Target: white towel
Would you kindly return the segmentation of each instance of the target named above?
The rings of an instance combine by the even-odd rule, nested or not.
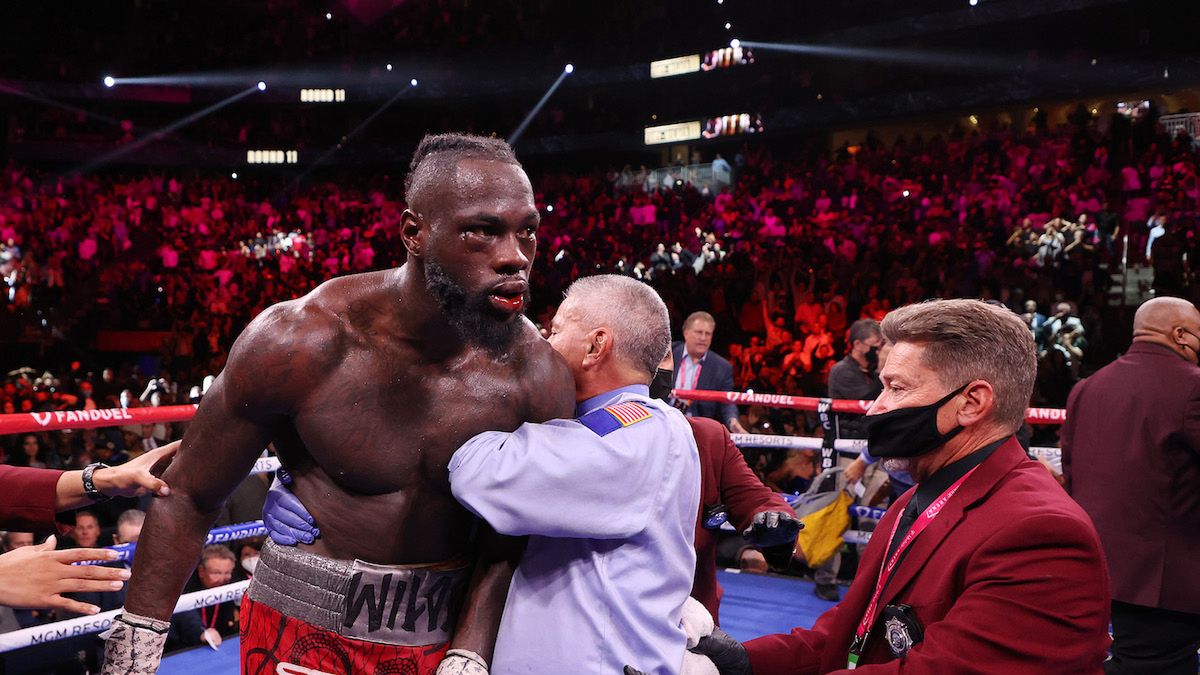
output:
[[[703,605],[693,598],[689,597],[683,607],[682,622],[687,638],[687,645],[689,649],[695,647],[701,638],[711,634],[715,625],[711,615],[707,611]],[[706,656],[686,651],[680,673],[684,675],[720,675],[714,663]]]

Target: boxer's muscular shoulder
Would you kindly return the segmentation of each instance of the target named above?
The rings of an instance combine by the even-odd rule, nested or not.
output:
[[[531,404],[530,414],[539,422],[557,418],[571,418],[574,413],[574,382],[567,363],[547,342],[534,332],[528,344],[524,379]]]
[[[346,337],[344,326],[327,302],[315,291],[306,296],[269,307],[251,322],[235,342],[223,376],[232,387],[243,390],[259,404],[266,404],[284,413],[296,399],[337,366],[344,354]]]

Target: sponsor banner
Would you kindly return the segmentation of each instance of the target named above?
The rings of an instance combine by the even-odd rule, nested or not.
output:
[[[72,563],[73,565],[88,566],[102,565],[111,562],[127,562],[132,561],[136,545],[135,543],[128,543],[101,548],[106,548],[117,552],[119,557],[112,561],[104,560],[88,560]]]
[[[731,434],[733,442],[740,447],[767,447],[797,449],[807,449],[816,450],[821,448],[822,440],[818,438],[768,435],[758,434]]]
[[[267,535],[267,529],[260,520],[212,529],[206,538],[204,545],[223,543]]]
[[[843,535],[843,541],[852,545],[864,545],[868,544],[871,538],[872,532],[868,531],[852,530],[847,530]]]
[[[108,629],[121,610],[112,610],[95,615],[76,618],[0,634],[0,653],[72,637],[102,632]],[[250,582],[242,581],[236,583],[186,594],[181,597],[175,606],[174,613],[188,611],[221,603],[240,600]]]
[[[738,447],[755,447],[819,450],[823,447],[823,439],[811,437],[800,437],[776,435],[750,434],[730,434],[733,441]],[[850,457],[857,457],[866,446],[866,441],[859,439],[839,439],[834,442],[834,447],[840,454]]]
[[[1030,451],[1035,457],[1046,460],[1054,469],[1057,473],[1062,473],[1062,456],[1060,448],[1052,447],[1031,447]]]
[[[732,403],[740,405],[760,405],[809,411],[818,411],[821,399],[813,397],[803,397],[780,394],[767,394],[752,392],[721,392],[702,390],[674,390],[673,394],[676,398],[693,401]],[[1026,419],[1030,424],[1062,424],[1066,418],[1066,411],[1062,409],[1040,408],[1031,408],[1027,410]],[[836,413],[865,414],[873,401],[831,400],[830,410]]]
[[[861,505],[854,505],[848,508],[850,513],[853,517],[866,518],[877,520],[882,519],[886,512],[886,509]]]
[[[205,541],[205,545],[216,543],[226,543],[266,535],[267,531],[261,520],[214,528],[208,535]],[[117,551],[119,555],[117,561],[132,561],[137,544],[121,544],[105,548]],[[110,561],[84,561],[72,564],[87,566],[103,564]]]
[[[191,420],[194,415],[197,405],[185,405],[116,409],[70,410],[0,415],[0,434],[14,434],[66,429],[98,428],[134,424],[150,424]]]
[[[1066,418],[1066,409],[1037,408],[1029,408],[1026,413],[1026,421],[1032,424],[1061,424],[1065,422]]]
[[[277,471],[281,468],[281,464],[277,457],[263,457],[257,460],[250,474],[256,474],[269,473]]]

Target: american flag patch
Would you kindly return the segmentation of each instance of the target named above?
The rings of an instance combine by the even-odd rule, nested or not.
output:
[[[644,406],[636,402],[630,401],[606,407],[603,409],[611,414],[620,422],[622,427],[627,427],[633,424],[651,418],[651,412]]]
[[[604,436],[617,430],[651,418],[652,414],[649,408],[639,403],[632,401],[622,403],[594,410],[580,418],[579,422],[600,436]]]

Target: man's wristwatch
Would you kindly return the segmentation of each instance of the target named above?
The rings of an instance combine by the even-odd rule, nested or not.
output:
[[[82,480],[84,491],[87,497],[95,502],[101,502],[109,500],[111,497],[100,492],[95,486],[93,478],[94,472],[98,469],[106,469],[111,467],[103,463],[97,462],[89,465],[82,470]]]

